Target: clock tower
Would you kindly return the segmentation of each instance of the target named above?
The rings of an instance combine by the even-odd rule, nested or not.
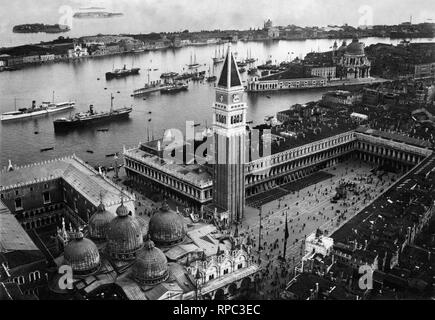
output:
[[[231,51],[231,44],[229,44],[228,49],[222,70],[216,88],[216,97],[213,106],[214,152],[215,156],[214,173],[214,204],[227,212],[228,219],[227,223],[240,222],[243,216],[245,201],[245,152],[246,130],[246,116],[247,106],[243,99],[244,88],[242,84],[236,62]]]

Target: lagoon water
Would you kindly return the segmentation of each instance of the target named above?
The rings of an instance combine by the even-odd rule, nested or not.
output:
[[[110,106],[110,93],[114,95],[114,106],[133,105],[134,109],[127,121],[109,123],[61,134],[55,134],[52,121],[56,118],[69,115],[70,111],[50,115],[45,117],[2,123],[0,125],[1,167],[7,165],[8,159],[20,165],[67,155],[76,154],[92,165],[109,165],[113,160],[104,155],[120,151],[123,145],[130,147],[137,145],[141,141],[146,141],[148,135],[158,137],[162,135],[165,129],[176,128],[183,130],[187,121],[194,121],[204,126],[212,120],[212,105],[214,97],[214,85],[206,82],[198,83],[190,82],[188,91],[170,95],[151,94],[144,99],[130,97],[133,90],[142,87],[147,80],[158,80],[161,73],[171,71],[182,73],[193,55],[202,66],[202,69],[219,75],[219,68],[213,69],[211,60],[218,46],[188,47],[89,59],[76,62],[57,63],[25,68],[17,71],[0,73],[0,112],[15,110],[15,100],[17,108],[30,106],[33,99],[38,103],[52,100],[53,92],[55,102],[73,100],[77,103],[74,112],[87,110],[92,103],[97,111],[109,110]],[[249,53],[261,64],[270,58],[278,62],[298,57],[302,58],[310,51],[329,51],[335,40],[323,39],[321,40],[254,42],[239,42],[232,45],[239,59],[245,59]],[[244,94],[248,105],[248,119],[260,124],[265,118],[296,103],[303,103],[320,98],[326,89],[317,90],[274,93],[268,96],[261,94]],[[141,68],[140,75],[106,81],[104,75],[107,71],[124,66]],[[400,41],[383,38],[367,38],[361,40],[367,45],[380,42],[396,44]],[[52,151],[40,152],[40,148],[55,147]],[[434,39],[413,39],[413,41],[428,42]],[[97,132],[97,128],[109,128],[108,132]],[[93,150],[92,155],[85,150]]]

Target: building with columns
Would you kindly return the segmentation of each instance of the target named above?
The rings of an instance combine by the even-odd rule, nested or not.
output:
[[[406,172],[432,154],[432,145],[427,141],[394,133],[365,128],[358,128],[357,123],[351,126],[338,122],[337,126],[323,127],[321,135],[317,134],[310,137],[296,139],[292,136],[285,137],[284,133],[290,134],[280,129],[273,131],[271,155],[247,160],[244,167],[244,194],[246,198],[258,195],[273,188],[290,183],[318,171],[350,158],[359,159],[365,162],[390,166],[401,172]],[[211,165],[187,164],[173,164],[164,162],[156,155],[151,155],[140,147],[125,150],[125,167],[130,178],[139,187],[150,187],[161,192],[166,196],[179,200],[201,212],[210,210],[223,219],[229,219],[227,207],[211,205],[214,199],[216,179],[212,178],[216,174]],[[218,201],[225,199],[223,191],[220,192]],[[220,111],[218,116],[225,115]]]
[[[333,59],[337,65],[337,77],[341,79],[351,79],[368,78],[370,77],[371,63],[368,59],[364,51],[364,44],[355,37],[350,44],[346,46],[345,42],[339,49],[333,51]]]
[[[124,204],[133,215],[135,214],[135,196],[124,190],[119,186],[79,158],[73,154],[73,156],[50,160],[21,166],[17,166],[10,163],[9,167],[0,172],[0,199],[11,212],[27,232],[37,233],[50,251],[57,252],[58,244],[53,238],[56,234],[57,228],[61,226],[63,217],[68,225],[77,228],[82,227],[87,224],[91,216],[102,202],[107,210],[114,214],[121,200],[120,195],[122,190]]]

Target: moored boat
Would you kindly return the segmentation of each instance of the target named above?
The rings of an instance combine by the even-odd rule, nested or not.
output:
[[[120,78],[125,77],[131,75],[135,75],[139,74],[140,68],[135,68],[127,69],[125,65],[124,66],[122,69],[114,69],[114,70],[110,72],[106,72],[105,76],[107,81],[115,78]]]
[[[144,87],[134,90],[132,96],[134,97],[138,97],[143,95],[161,91],[161,89],[163,89],[169,86],[169,84],[165,83],[163,83],[159,80],[155,81],[152,81],[148,83],[145,84]]]
[[[77,113],[69,118],[60,118],[53,121],[55,131],[67,130],[75,128],[82,127],[92,124],[97,123],[107,122],[119,119],[128,118],[133,108],[131,107],[125,107],[113,109],[113,96],[111,96],[111,104],[110,111],[106,112],[96,112],[91,104],[88,112]]]
[[[6,121],[34,117],[46,115],[46,114],[58,112],[73,108],[74,108],[76,102],[65,102],[59,103],[43,102],[38,108],[35,101],[32,101],[32,107],[28,108],[21,108],[17,110],[3,113],[0,117],[1,121]]]
[[[188,90],[188,84],[181,82],[177,82],[173,84],[172,84],[166,88],[162,89],[161,91],[162,95],[164,93],[174,93]]]

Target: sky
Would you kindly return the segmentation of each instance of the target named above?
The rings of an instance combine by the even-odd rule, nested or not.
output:
[[[29,23],[33,22],[54,23],[65,21],[66,12],[76,11],[79,7],[100,6],[110,10],[123,12],[128,18],[128,25],[120,26],[126,30],[143,30],[142,33],[155,32],[177,31],[188,29],[192,31],[216,29],[245,29],[261,27],[265,19],[270,18],[275,25],[284,25],[293,24],[303,26],[319,26],[348,24],[355,26],[362,24],[397,24],[404,21],[409,21],[411,14],[415,23],[427,21],[435,22],[435,0],[299,0],[85,0],[0,0],[0,32],[4,29],[19,23]]]

